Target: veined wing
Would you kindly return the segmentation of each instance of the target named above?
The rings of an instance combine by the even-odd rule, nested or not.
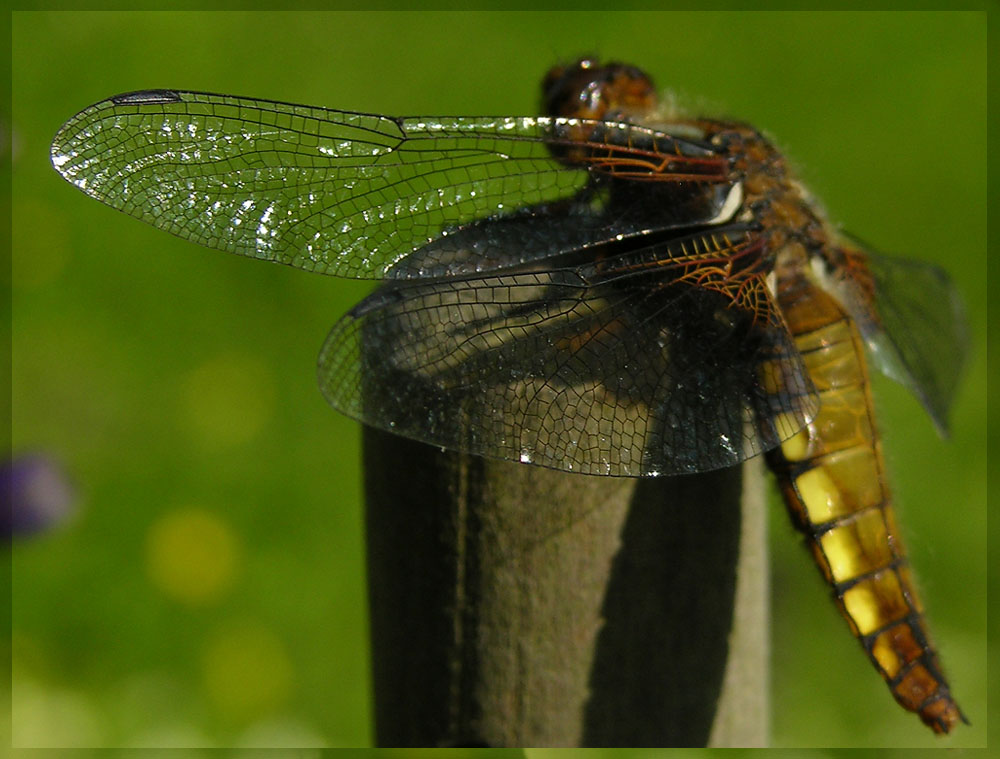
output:
[[[596,240],[622,238],[668,228],[716,222],[736,208],[727,180],[727,163],[706,146],[636,125],[544,117],[397,118],[207,93],[153,90],[112,97],[83,110],[61,127],[50,149],[53,165],[66,179],[96,199],[169,232],[210,247],[323,273],[356,278],[416,278],[455,273],[456,250],[470,251],[468,235],[476,236],[475,256],[463,258],[470,272],[498,269],[576,249]],[[631,183],[664,188],[626,214],[613,189]],[[435,256],[425,255],[418,267],[401,263],[410,253],[438,240]],[[573,148],[574,164],[552,158],[552,147]],[[492,229],[476,223],[513,216],[519,220]],[[684,214],[662,211],[665,191]],[[541,235],[538,220],[554,223]],[[449,233],[465,238],[449,244]]]
[[[948,430],[948,416],[968,355],[970,340],[967,319],[962,301],[948,274],[938,266],[915,260],[888,256],[860,247],[860,243],[853,241],[858,247],[844,247],[839,252],[845,257],[840,265],[841,297],[852,316],[859,325],[874,363],[883,373],[907,387],[923,405],[941,434],[946,437]]]
[[[722,276],[714,264],[752,251],[752,241],[732,227],[726,236],[693,235],[569,268],[524,268],[482,276],[385,284],[335,325],[319,357],[319,383],[332,406],[370,425],[448,449],[590,474],[645,476],[695,472],[729,466],[774,447],[800,429],[816,412],[816,397],[791,338],[763,282],[763,274],[746,267],[741,274]]]

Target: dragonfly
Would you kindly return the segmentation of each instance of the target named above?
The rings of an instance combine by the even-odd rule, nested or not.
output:
[[[65,122],[50,147],[54,169],[88,195],[158,228],[208,247],[333,276],[377,280],[380,286],[335,324],[318,356],[319,385],[330,405],[363,423],[445,449],[588,475],[648,477],[711,471],[763,455],[845,621],[897,701],[938,733],[947,733],[965,718],[940,667],[897,525],[869,388],[869,363],[911,389],[943,434],[969,342],[961,301],[947,275],[934,265],[882,255],[834,227],[764,134],[740,121],[689,116],[660,104],[651,77],[632,65],[583,58],[551,69],[542,82],[543,117],[394,117],[225,95],[165,89],[132,92],[101,100]]]

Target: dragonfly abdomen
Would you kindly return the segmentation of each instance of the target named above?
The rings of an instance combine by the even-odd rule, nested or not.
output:
[[[778,279],[778,297],[783,313],[820,400],[820,411],[807,426],[769,455],[769,465],[776,475],[786,504],[832,591],[839,609],[901,706],[918,714],[937,733],[947,733],[964,716],[953,700],[925,626],[923,612],[896,523],[875,421],[862,339],[856,326],[836,301],[799,270]]]

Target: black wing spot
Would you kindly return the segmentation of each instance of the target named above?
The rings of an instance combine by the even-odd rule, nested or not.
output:
[[[169,90],[143,90],[118,95],[111,98],[112,102],[117,105],[146,105],[180,102],[183,100],[177,92]]]

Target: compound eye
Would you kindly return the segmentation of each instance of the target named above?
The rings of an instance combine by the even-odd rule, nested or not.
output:
[[[585,71],[596,69],[599,65],[597,59],[592,57],[581,57],[572,63],[556,65],[549,70],[543,79],[541,89],[543,114],[554,116],[564,115],[561,111],[565,110],[567,101],[572,102],[573,96],[573,90],[579,91],[581,85],[579,81],[586,78]]]
[[[655,91],[651,79],[639,69],[633,66],[617,63],[600,64],[594,58],[581,58],[572,65],[556,67],[549,71],[543,82],[543,110],[548,116],[606,120],[616,119],[650,110],[655,106]]]

